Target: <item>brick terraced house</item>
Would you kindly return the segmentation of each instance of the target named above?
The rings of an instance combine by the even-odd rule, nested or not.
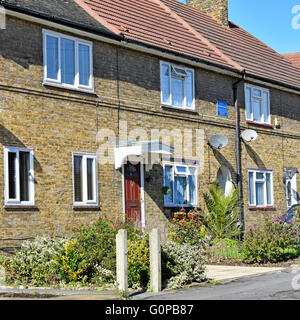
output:
[[[0,149],[0,247],[13,247],[22,240],[40,235],[62,236],[70,232],[74,226],[92,223],[102,215],[133,219],[139,227],[146,231],[154,227],[160,228],[165,239],[169,220],[174,212],[183,207],[187,209],[204,206],[202,194],[217,179],[227,193],[232,185],[240,187],[240,197],[244,199],[243,215],[246,225],[258,222],[266,216],[279,215],[298,201],[297,187],[299,183],[300,152],[300,69],[295,65],[229,20],[227,0],[188,0],[186,5],[173,0],[8,0],[1,1],[0,58]],[[251,142],[240,137],[248,128],[257,132],[257,139]],[[172,133],[169,141],[163,140],[168,133]],[[103,146],[107,146],[107,153],[103,152]]]

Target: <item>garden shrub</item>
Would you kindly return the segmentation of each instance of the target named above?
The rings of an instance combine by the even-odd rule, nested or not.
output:
[[[245,262],[250,263],[265,263],[270,262],[274,263],[288,260],[299,256],[299,236],[294,222],[287,223],[285,219],[278,217],[275,219],[266,219],[262,224],[250,226],[245,233],[242,247],[242,251],[245,258]]]
[[[6,271],[6,280],[8,284],[29,284],[39,286],[47,284],[53,284],[59,281],[59,277],[56,266],[55,259],[58,253],[63,251],[64,239],[59,240],[48,237],[38,237],[33,241],[27,241],[23,242],[20,249],[16,251],[14,256],[10,257],[4,257],[1,264],[2,264]]]
[[[180,244],[170,241],[162,246],[162,272],[163,278],[162,278],[164,285],[168,288],[176,289],[194,282],[202,282],[206,279],[205,276],[205,259],[200,250],[199,246],[193,246],[189,244]]]
[[[149,241],[148,236],[140,236],[128,241],[128,284],[133,287],[136,286],[143,288],[147,288],[150,278],[150,254]]]
[[[199,213],[191,212],[187,214],[185,212],[182,218],[180,219],[173,218],[171,222],[169,232],[169,236],[170,240],[175,242],[181,244],[187,243],[191,245],[203,245],[207,234],[203,224],[204,224],[203,219]]]

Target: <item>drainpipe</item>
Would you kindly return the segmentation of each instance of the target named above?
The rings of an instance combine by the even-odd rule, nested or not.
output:
[[[238,88],[238,84],[244,80],[246,76],[246,70],[242,70],[242,78],[235,82],[232,87],[233,91],[234,104],[235,108],[236,118],[236,126],[235,149],[236,166],[237,174],[237,178],[238,196],[240,216],[240,240],[242,240],[245,229],[244,212],[243,194],[242,173],[241,150],[241,143],[240,114],[240,109],[238,103],[238,94],[237,90]]]

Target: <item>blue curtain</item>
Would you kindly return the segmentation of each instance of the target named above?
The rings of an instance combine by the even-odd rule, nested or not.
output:
[[[174,178],[174,192],[175,204],[186,204],[186,181],[186,177],[182,177],[178,176]]]
[[[183,79],[173,78],[173,76],[171,80],[172,96],[172,105],[175,106],[179,107],[183,107],[184,88],[184,86],[183,88],[184,83]]]

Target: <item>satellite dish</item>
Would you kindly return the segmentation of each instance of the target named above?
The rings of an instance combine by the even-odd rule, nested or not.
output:
[[[220,135],[213,135],[209,140],[209,145],[214,148],[219,149],[225,148],[227,146],[228,142],[228,138],[226,136]]]
[[[248,130],[243,131],[241,135],[242,139],[247,142],[251,142],[257,139],[258,135],[256,131],[250,129],[246,129]]]

